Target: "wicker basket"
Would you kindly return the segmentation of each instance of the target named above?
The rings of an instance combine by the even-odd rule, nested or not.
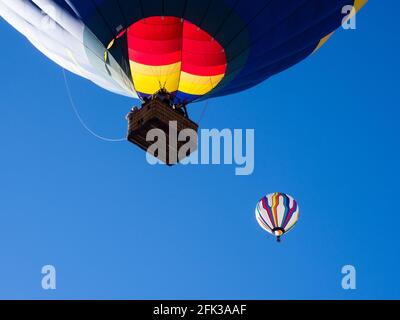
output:
[[[176,121],[176,133],[173,129],[171,133],[177,137],[182,130],[187,129],[191,129],[197,132],[198,130],[198,125],[165,103],[157,99],[153,99],[143,104],[142,108],[133,111],[127,116],[128,122],[128,140],[153,156],[159,159],[167,165],[172,166],[190,155],[189,151],[184,157],[179,155],[179,150],[188,141],[178,141],[174,144],[175,138],[170,136],[170,126],[171,122]],[[166,150],[157,150],[154,155],[148,148],[156,142],[146,140],[148,132],[153,129],[160,129],[165,133],[166,139]],[[192,152],[197,149],[197,138],[195,144],[190,151]]]

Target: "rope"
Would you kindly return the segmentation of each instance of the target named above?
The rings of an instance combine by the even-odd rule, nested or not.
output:
[[[208,107],[208,101],[206,101],[201,114],[197,123],[198,123],[199,126],[205,114]]]
[[[66,74],[65,69],[62,69],[65,84],[70,104],[73,110],[75,115],[84,129],[88,132],[93,136],[103,141],[108,142],[121,142],[126,141],[126,137],[118,139],[108,138],[100,135],[95,132],[88,127],[85,122],[82,118],[73,100],[71,90],[69,85],[68,82]]]

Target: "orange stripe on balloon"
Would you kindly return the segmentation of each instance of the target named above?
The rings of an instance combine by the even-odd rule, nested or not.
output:
[[[275,222],[275,226],[279,227],[279,223],[277,215],[277,207],[279,203],[279,193],[275,193],[275,194],[272,199],[273,199],[272,210]]]

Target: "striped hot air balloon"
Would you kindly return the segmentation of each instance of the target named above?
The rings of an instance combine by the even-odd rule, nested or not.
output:
[[[261,199],[257,204],[255,212],[257,221],[262,228],[269,233],[277,237],[277,240],[280,241],[281,237],[293,228],[299,219],[299,206],[294,198],[284,193],[272,193],[274,194],[269,194]]]
[[[149,153],[151,143],[147,139],[147,133],[154,128],[161,129],[165,134],[166,150],[152,154],[171,166],[195,150],[182,155],[170,141],[168,129],[170,123],[177,123],[178,134],[185,129],[198,130],[198,125],[189,119],[187,106],[193,102],[224,96],[244,91],[293,66],[308,57],[320,48],[338,28],[365,4],[368,0],[0,0],[0,15],[29,39],[31,43],[56,63],[114,93],[142,100],[141,108],[134,107],[128,115],[128,140]],[[249,105],[260,106],[260,101],[253,103],[249,101]]]

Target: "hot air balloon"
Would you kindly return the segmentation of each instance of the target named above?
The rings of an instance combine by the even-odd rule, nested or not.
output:
[[[294,198],[284,193],[272,193],[274,194],[269,194],[261,199],[258,203],[256,207],[255,213],[257,221],[264,230],[276,237],[278,242],[281,242],[281,237],[293,228],[299,219],[299,206]]]
[[[190,120],[186,106],[194,102],[240,92],[259,84],[274,75],[298,63],[320,48],[345,19],[344,6],[353,6],[357,12],[368,0],[136,0],[0,0],[0,15],[13,26],[27,37],[29,41],[47,56],[64,68],[85,78],[110,91],[142,100],[143,107],[133,109],[129,116],[129,140],[144,149],[148,147],[144,138],[149,129],[155,127],[163,129],[169,121],[177,121],[179,131],[185,128],[197,129],[197,124]]]

